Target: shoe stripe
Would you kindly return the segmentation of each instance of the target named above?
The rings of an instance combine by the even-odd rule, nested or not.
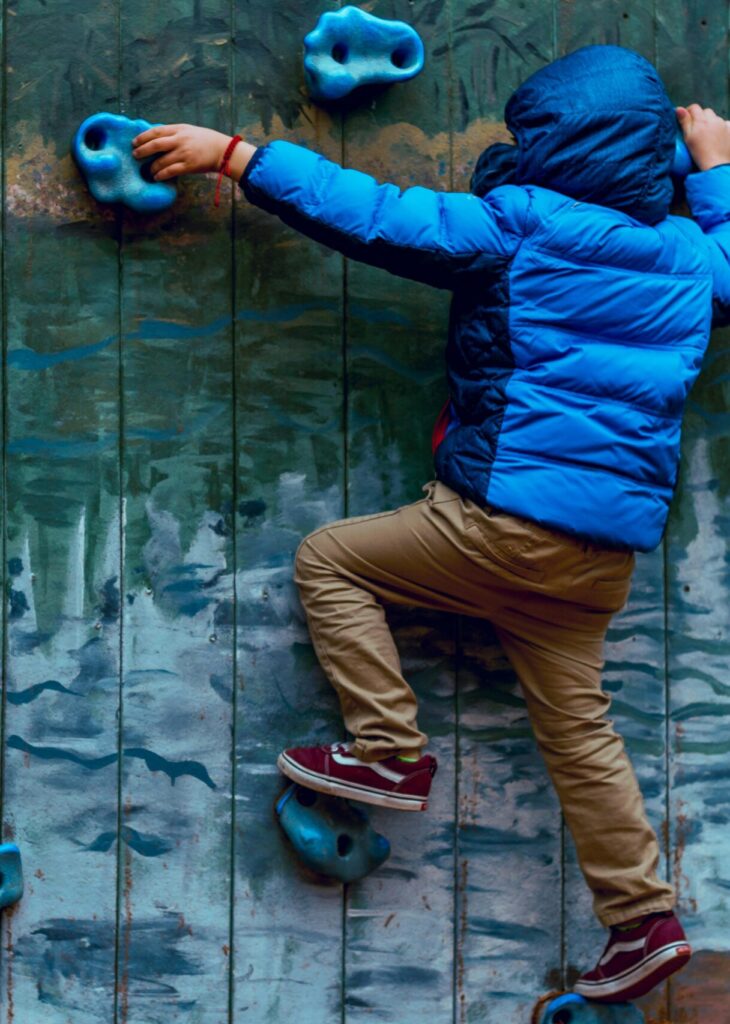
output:
[[[335,782],[342,786],[361,791],[393,797],[404,802],[423,803],[427,801],[428,797],[423,795],[396,793],[383,789],[368,786],[315,772],[304,767],[295,761],[282,754],[282,758],[299,772],[312,778]]]
[[[364,763],[352,755],[344,755],[336,751],[331,751],[332,760],[341,765],[348,766],[362,766]]]
[[[653,953],[651,957],[630,968],[613,978],[597,981],[579,980],[574,986],[574,991],[589,998],[596,998],[610,995],[619,994],[647,977],[656,969],[672,959],[681,948],[691,951],[686,939],[661,948]]]
[[[383,777],[396,784],[401,783],[406,778],[405,776],[387,768],[378,762],[368,763],[367,767]]]
[[[629,952],[643,948],[646,941],[646,937],[629,942],[617,942],[613,944],[599,962],[598,966],[602,966],[612,960],[614,956],[622,952]]]
[[[405,780],[405,776],[395,772],[385,767],[378,762],[366,763],[353,756],[347,756],[333,751],[332,756],[333,761],[342,766],[366,767],[392,782],[398,784]]]

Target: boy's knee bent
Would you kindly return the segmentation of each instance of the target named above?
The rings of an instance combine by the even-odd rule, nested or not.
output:
[[[327,550],[329,548],[327,527],[315,531],[304,538],[299,545],[295,555],[294,566],[294,580],[298,586],[317,576],[330,567],[331,563]]]

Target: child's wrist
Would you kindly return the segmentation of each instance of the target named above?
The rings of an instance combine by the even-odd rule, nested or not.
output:
[[[229,158],[226,169],[228,177],[236,181],[240,180],[251,158],[256,151],[256,147],[242,140],[236,146]]]
[[[704,171],[712,169],[715,167],[728,164],[730,162],[730,158],[727,154],[721,155],[718,154],[714,155],[708,155],[699,158],[695,157],[695,161],[700,171]]]

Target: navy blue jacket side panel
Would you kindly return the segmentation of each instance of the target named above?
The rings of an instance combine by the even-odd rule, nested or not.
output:
[[[717,326],[724,326],[730,323],[730,165],[722,165],[706,171],[689,175],[685,181],[687,199],[693,216],[706,236],[713,270],[713,323]]]
[[[491,274],[455,291],[451,307],[447,359],[449,388],[455,415],[448,432],[435,453],[436,475],[455,491],[482,505],[489,486],[489,478],[506,407],[507,386],[514,367],[509,331],[509,271],[511,260],[505,259]]]
[[[290,226],[351,258],[383,268],[394,274],[444,288],[454,288],[465,278],[488,273],[515,251],[521,241],[530,198],[522,188],[508,186],[495,190],[486,200],[468,193],[446,193],[415,186],[404,191],[392,184],[378,184],[371,176],[356,170],[345,169],[315,153],[287,142],[276,141],[258,150],[240,181],[248,200],[279,217]]]

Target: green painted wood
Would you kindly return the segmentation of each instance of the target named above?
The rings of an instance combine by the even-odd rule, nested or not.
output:
[[[419,698],[419,722],[430,737],[429,749],[441,762],[427,814],[414,815],[383,811],[373,816],[392,844],[392,859],[374,875],[351,887],[348,894],[345,967],[345,1021],[418,1021],[427,1017],[450,1021],[453,1008],[455,765],[455,621],[447,617],[402,612],[390,616],[406,676]],[[449,301],[447,294],[353,262],[348,264],[347,378],[348,382],[348,515],[358,515],[381,511],[421,499],[423,486],[433,475],[430,447],[430,427],[446,395],[443,358]],[[344,163],[405,187],[416,184],[442,190],[450,187],[450,5],[431,3],[413,6],[404,0],[382,0],[368,9],[377,16],[406,20],[415,26],[426,46],[426,69],[417,77],[348,112],[345,129]]]
[[[301,238],[278,221],[248,206],[241,196],[236,219],[236,420],[238,476],[237,507],[237,640],[239,697],[236,727],[236,802],[233,1019],[275,1024],[295,1014],[306,1023],[339,1024],[342,1013],[342,886],[321,882],[301,869],[276,826],[272,806],[285,785],[275,766],[277,754],[288,745],[336,741],[343,731],[333,691],[317,665],[292,580],[292,561],[299,542],[311,530],[344,514],[344,474],[342,325],[343,273],[341,257]],[[291,3],[279,6],[259,0],[236,6],[235,123],[242,133],[257,143],[282,136],[337,159],[341,151],[340,125],[306,101],[301,60],[301,39],[328,4]]]
[[[667,877],[666,846],[667,784],[666,745],[663,731],[666,709],[666,670],[664,620],[665,613],[664,552],[661,547],[651,554],[638,556],[628,605],[613,621],[607,640],[603,687],[612,697],[611,717],[625,742],[644,796],[648,816],[663,846],[659,873]],[[620,2],[576,4],[562,0],[557,7],[558,52],[562,54],[587,44],[608,43],[630,47],[654,62],[654,0],[629,4]],[[580,973],[593,967],[605,944],[607,934],[593,914],[592,896],[578,867],[571,837],[566,837],[564,917],[565,979],[571,985]],[[659,1015],[667,999],[663,987],[641,1003],[647,1015]]]
[[[117,242],[114,215],[100,213],[73,168],[68,149],[75,126],[94,108],[116,104],[115,5],[75,0],[48,8],[36,3],[7,5],[5,193],[7,230],[4,269],[7,332],[6,549],[8,564],[3,836],[19,842],[27,877],[23,902],[3,916],[0,1018],[4,1024],[42,1020],[52,1024],[105,1024],[113,1017],[115,884],[116,779],[119,627],[118,350]],[[84,36],[84,61],[77,60],[79,37]]]
[[[125,516],[122,747],[124,753],[120,801],[118,990],[116,1011],[118,1022],[221,1024],[228,1020],[229,990],[234,561],[234,511],[232,265],[229,198],[213,207],[213,180],[185,180],[177,205],[157,219],[125,215],[122,273],[123,471]],[[154,121],[195,123],[230,131],[230,75],[229,6],[226,0],[178,0],[164,5],[128,0],[121,7],[121,68],[125,114]]]
[[[459,688],[458,869],[456,971],[458,1024],[528,1020],[531,1004],[540,993],[559,984],[561,951],[561,835],[559,810],[535,745],[518,685],[487,624],[465,621],[460,655]],[[502,119],[505,102],[523,79],[553,58],[554,6],[541,0],[518,5],[503,3],[488,6],[468,0],[456,0],[454,7],[454,115],[455,188],[467,190],[472,167],[482,148],[490,142],[507,140]]]
[[[728,331],[714,334],[699,381],[691,393],[683,431],[683,457],[679,484],[666,537],[668,577],[666,634],[670,701],[667,728],[670,756],[670,839],[672,876],[678,891],[680,913],[695,951],[693,962],[671,983],[668,1018],[693,1024],[726,1018],[729,994],[728,879],[726,851],[728,815],[725,748],[730,707],[727,688],[728,642],[727,566],[728,464],[727,459]],[[672,2],[661,4],[657,49],[658,65],[678,103],[698,102],[728,116],[728,3]]]

